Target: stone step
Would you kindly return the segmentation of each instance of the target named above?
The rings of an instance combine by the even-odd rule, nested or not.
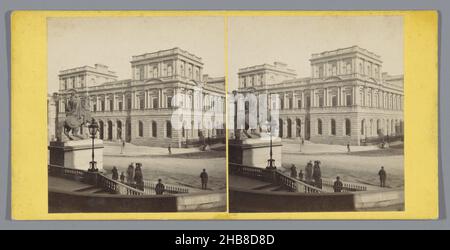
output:
[[[91,186],[89,187],[76,190],[75,191],[75,192],[88,193],[95,194],[102,193],[106,193],[104,189],[103,188],[93,187],[95,186]]]

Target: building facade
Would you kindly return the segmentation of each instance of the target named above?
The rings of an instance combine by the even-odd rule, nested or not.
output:
[[[92,115],[99,123],[99,137],[104,140],[111,141],[118,141],[122,140],[140,145],[181,147],[224,138],[225,134],[225,77],[213,78],[203,74],[203,64],[201,58],[179,48],[174,48],[141,55],[133,56],[131,62],[131,79],[123,80],[117,80],[116,74],[109,70],[107,66],[98,64],[93,67],[86,66],[60,71],[59,77],[60,83],[59,92],[53,95],[49,104],[55,103],[59,120],[65,116],[65,106],[71,93],[74,89],[81,97],[82,101],[89,107]],[[83,133],[87,133],[87,129],[83,128]]]
[[[288,68],[286,64],[277,62],[273,65],[265,64],[240,69],[238,73],[239,85],[239,93],[267,96],[268,108],[279,110],[278,131],[279,136],[283,138],[297,138],[301,137],[316,143],[361,145],[373,139],[389,136],[403,136],[403,75],[391,76],[382,72],[382,62],[380,56],[357,46],[313,54],[310,60],[311,66],[311,77],[298,78],[294,71]]]

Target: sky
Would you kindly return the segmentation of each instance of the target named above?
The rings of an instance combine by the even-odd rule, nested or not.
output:
[[[115,71],[120,79],[131,79],[131,68],[130,61],[132,56],[178,47],[196,55],[202,58],[204,65],[203,73],[213,77],[225,75],[224,56],[225,41],[224,36],[224,17],[93,17],[89,18],[81,17],[79,18],[49,18],[48,23],[48,93],[57,92],[59,87],[58,72],[62,70],[86,65],[93,66],[97,63],[109,66],[110,70]]]
[[[289,67],[295,70],[299,77],[309,77],[311,73],[310,62],[311,54],[357,45],[379,55],[383,62],[382,71],[393,75],[398,74],[403,74],[403,18],[396,16],[364,16],[344,17],[340,16],[332,17],[300,17],[261,16],[257,17],[228,17],[228,62],[229,90],[235,89],[237,85],[237,73],[239,68],[268,63],[272,64],[276,61],[287,63]]]

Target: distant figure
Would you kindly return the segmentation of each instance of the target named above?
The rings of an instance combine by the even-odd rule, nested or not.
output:
[[[349,154],[351,152],[350,148],[350,144],[348,142],[347,145],[347,150]]]
[[[301,144],[304,145],[304,139],[305,138],[301,137]]]
[[[121,153],[122,155],[125,147],[125,142],[126,141],[122,140],[121,151]]]
[[[382,166],[378,174],[380,179],[380,187],[386,187],[386,182],[387,174],[384,168],[384,166]]]
[[[314,186],[321,189],[322,187],[321,169],[320,168],[320,161],[315,161],[314,163],[313,172]]]
[[[290,173],[291,178],[297,178],[297,170],[294,164],[292,164],[291,169],[291,175]]]
[[[339,193],[342,192],[343,187],[343,183],[340,181],[340,177],[338,176],[337,175],[336,180],[334,183],[333,188],[335,193]]]
[[[116,167],[114,166],[112,170],[112,179],[117,181],[119,177],[118,171]]]
[[[202,185],[202,189],[205,190],[207,189],[208,177],[208,175],[205,169],[203,169],[203,171],[200,175]]]
[[[165,187],[163,183],[162,185],[162,180],[160,179],[158,179],[158,182],[155,187],[155,191],[157,195],[162,195],[164,193],[165,189]]]
[[[300,176],[298,176],[300,181],[303,181],[304,177],[303,170],[300,170],[299,175]]]
[[[172,153],[171,148],[171,144],[169,144],[168,147],[168,152],[170,156]]]
[[[136,163],[135,173],[134,176],[134,180],[136,184],[136,188],[140,190],[144,190],[144,184],[143,175],[141,167],[141,163]]]
[[[127,172],[127,183],[131,185],[132,183],[133,185],[134,177],[134,166],[133,164],[135,163],[131,163],[128,167]]]
[[[125,176],[124,172],[121,172],[120,179],[121,183],[124,183],[125,181]]]
[[[313,167],[312,161],[309,161],[306,166],[305,169],[305,174],[306,182],[309,183],[312,181]]]

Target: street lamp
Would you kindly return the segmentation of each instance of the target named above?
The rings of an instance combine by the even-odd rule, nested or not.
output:
[[[276,168],[273,157],[272,132],[272,122],[266,121],[265,123],[268,133],[269,131],[270,139],[270,158],[268,160],[268,164],[266,168],[266,169],[271,170],[275,170]]]
[[[88,127],[92,140],[92,160],[90,163],[90,168],[87,170],[90,172],[98,172],[97,166],[96,168],[97,163],[94,159],[94,141],[96,137],[96,135],[99,129],[99,127],[97,123],[93,117]]]

